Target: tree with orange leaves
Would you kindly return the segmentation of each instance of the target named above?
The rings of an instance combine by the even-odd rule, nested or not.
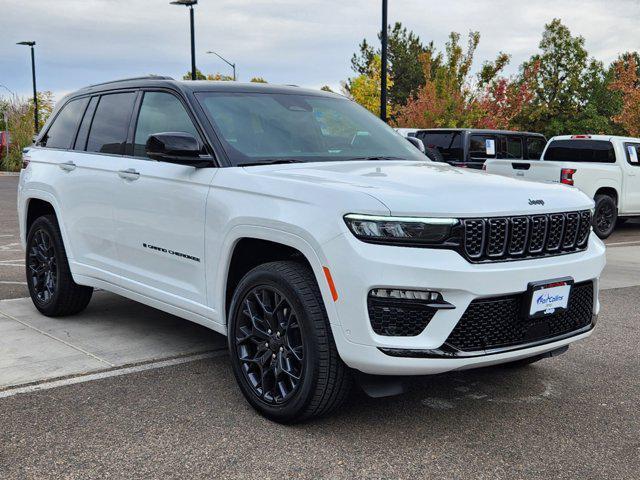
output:
[[[636,137],[640,135],[640,79],[638,73],[638,65],[635,56],[629,56],[625,59],[620,59],[614,63],[615,76],[613,81],[609,87],[612,91],[619,92],[622,96],[622,111],[612,119],[622,126],[626,131],[628,135]]]

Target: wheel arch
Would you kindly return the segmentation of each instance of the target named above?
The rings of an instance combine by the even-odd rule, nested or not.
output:
[[[37,190],[32,190],[23,192],[21,206],[19,210],[20,234],[20,238],[23,248],[26,248],[26,240],[30,226],[37,217],[44,214],[54,214],[57,220],[63,240],[68,259],[73,259],[73,254],[72,250],[64,223],[62,219],[60,207],[55,197],[48,192]]]
[[[594,198],[599,195],[605,195],[609,196],[613,198],[617,208],[619,208],[620,197],[618,192],[615,187],[607,186],[602,186],[597,188],[594,194]]]
[[[246,226],[237,226],[228,235],[223,248],[225,261],[221,261],[218,268],[218,285],[215,304],[219,306],[220,320],[226,325],[231,298],[235,287],[244,275],[257,265],[273,261],[288,259],[296,259],[306,264],[312,271],[318,284],[329,319],[331,324],[337,323],[337,312],[334,305],[332,295],[324,271],[327,262],[310,243],[298,235],[266,227]]]

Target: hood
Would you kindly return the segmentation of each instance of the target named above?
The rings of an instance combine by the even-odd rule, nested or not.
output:
[[[352,161],[252,167],[252,172],[284,179],[343,189],[351,189],[367,193],[386,205],[393,216],[503,216],[568,211],[593,208],[592,200],[575,188],[563,185],[540,183],[490,174],[477,170],[453,167],[443,163],[427,162],[381,161]]]

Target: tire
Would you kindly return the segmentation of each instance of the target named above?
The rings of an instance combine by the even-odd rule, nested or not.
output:
[[[321,296],[314,275],[306,265],[292,261],[280,261],[260,265],[246,274],[237,287],[232,298],[228,334],[228,343],[234,375],[245,398],[263,416],[280,423],[294,423],[330,413],[341,405],[351,391],[352,373],[339,357]]]
[[[85,309],[91,298],[94,288],[77,285],[73,280],[69,267],[65,249],[56,217],[52,215],[45,215],[36,219],[31,226],[27,236],[25,266],[27,283],[31,298],[36,308],[43,314],[50,317],[66,316],[78,313]]]
[[[440,151],[436,148],[426,147],[425,145],[425,155],[430,159],[435,162],[444,162],[444,159]]]
[[[596,195],[595,200],[595,210],[593,220],[593,227],[594,231],[599,238],[604,239],[608,238],[615,229],[617,217],[617,208],[614,199],[608,195]]]

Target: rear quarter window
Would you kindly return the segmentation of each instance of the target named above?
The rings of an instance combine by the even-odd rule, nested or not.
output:
[[[612,142],[601,140],[555,140],[550,143],[544,155],[544,160],[549,161],[562,161],[573,162],[596,163],[615,163],[616,160],[614,148]]]
[[[546,141],[544,138],[534,137],[528,137],[526,140],[527,159],[534,160],[540,160],[543,152],[546,145]]]
[[[640,143],[625,143],[625,151],[627,158],[628,163],[633,166],[640,167]]]
[[[73,100],[64,105],[39,143],[43,147],[63,149],[69,149],[74,141],[80,120],[84,113],[88,100],[86,97],[78,100]]]
[[[464,161],[462,138],[463,136],[461,132],[432,132],[425,131],[421,132],[417,132],[416,137],[423,141],[426,147],[438,149],[445,161]]]

